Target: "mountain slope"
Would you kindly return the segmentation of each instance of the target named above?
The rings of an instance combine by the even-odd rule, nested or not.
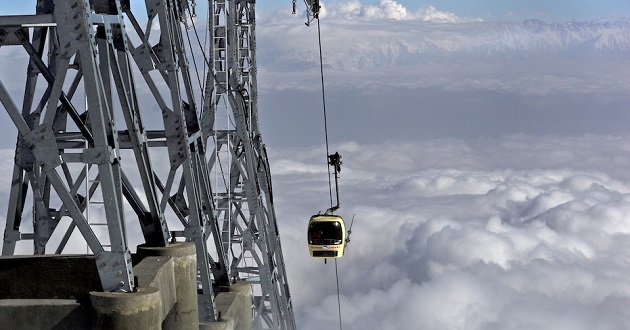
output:
[[[393,20],[368,20],[356,21],[339,19],[321,23],[325,64],[339,70],[362,70],[396,66],[420,64],[426,61],[455,60],[463,58],[492,59],[513,59],[565,55],[587,57],[603,57],[622,58],[630,55],[630,19],[620,19],[614,22],[604,21],[572,22],[550,24],[537,20],[529,20],[519,23],[488,23],[484,22],[452,23],[435,23],[416,20],[397,21]],[[259,60],[260,65],[272,70],[284,71],[312,67],[318,65],[316,27],[287,28],[285,23],[262,22],[259,29],[259,54],[266,54]]]

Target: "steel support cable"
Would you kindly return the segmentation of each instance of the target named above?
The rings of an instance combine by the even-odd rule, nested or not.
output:
[[[318,42],[319,48],[320,70],[321,82],[324,123],[326,154],[328,173],[328,178],[330,201],[331,209],[333,208],[332,185],[330,166],[328,166],[329,144],[328,134],[326,105],[325,90],[324,78],[323,63],[322,44],[321,39],[321,27],[319,17],[317,17]],[[338,305],[339,326],[340,330],[342,330],[342,319],[340,298],[339,279],[337,261],[335,258],[335,265],[336,285]]]
[[[213,7],[209,5],[207,10],[206,13],[206,22],[204,38],[204,42],[202,50],[202,54],[204,54],[204,58],[205,60],[206,47],[208,47],[208,48],[207,52],[210,53],[210,47],[209,49],[208,43],[209,37],[210,23],[210,17],[211,7]],[[207,72],[211,69],[207,60],[206,62],[207,65],[204,65],[203,77],[205,78],[207,76]],[[201,90],[205,91],[207,81],[208,80],[204,79],[203,84],[203,89]],[[201,109],[203,109],[203,102],[202,100],[202,105]],[[194,25],[194,20],[193,22],[193,27]]]
[[[341,310],[340,296],[339,281],[338,270],[337,263],[337,259],[335,259],[335,266],[336,280],[337,294],[338,306],[339,322],[339,326],[340,330],[342,329]]]
[[[186,28],[186,36],[191,53],[193,53],[191,57],[192,57],[193,64],[195,71],[197,80],[201,93],[203,93],[203,85],[201,81],[197,64],[194,54],[190,37],[188,30]],[[203,104],[203,95],[201,98],[201,104]],[[204,68],[204,71],[205,73],[205,69]],[[205,63],[204,66],[205,67]]]
[[[204,40],[204,44],[202,45],[196,26],[194,20],[191,9],[189,4],[188,8],[188,12],[191,22],[195,36],[204,60],[203,73],[205,77],[206,71],[211,69],[209,60],[206,52],[206,48],[208,36],[207,31]],[[193,61],[195,69],[201,90],[202,95],[201,100],[201,107],[203,110],[204,104],[204,93],[206,85],[205,79],[203,83],[200,80],[198,72],[194,54],[193,55]],[[186,32],[188,38],[189,46],[192,52],[192,46],[190,40],[188,36],[188,30]],[[208,21],[210,18],[210,6],[207,11]],[[220,169],[221,173],[224,173],[222,164],[219,162]],[[217,80],[216,76],[213,73],[213,78],[216,82]],[[224,177],[224,184],[227,185]],[[228,103],[225,103],[226,108]],[[217,141],[214,141],[216,146]],[[225,99],[222,101],[227,102]]]
[[[193,27],[193,30],[195,34],[197,42],[201,50],[204,60],[205,64],[204,68],[208,68],[208,72],[210,69],[210,63],[207,54],[205,50],[205,46],[203,45],[202,44],[198,34],[194,20],[193,21],[191,17],[191,23]],[[213,73],[213,80],[218,83],[218,78]],[[206,44],[206,40],[204,40],[204,44]],[[204,84],[203,82],[205,91],[205,81]],[[208,15],[210,15],[210,12],[208,12]],[[203,107],[203,102],[202,104],[202,109]],[[224,100],[224,102],[228,102],[226,101]]]
[[[321,34],[320,21],[317,17],[318,39],[319,50],[320,70],[321,83],[322,97],[323,110],[324,122],[325,140],[326,150],[326,161],[328,165],[329,145],[328,133],[327,120],[327,111],[326,106],[325,87],[324,78],[322,49]],[[329,191],[331,209],[333,207],[332,190],[332,184],[331,177],[330,166],[327,166],[328,170],[328,177]]]
[[[194,20],[194,17],[189,2],[187,10],[195,36],[201,52],[204,59],[203,71],[203,77],[205,77],[206,71],[209,68],[210,64],[206,56],[205,47],[201,42],[199,36]],[[203,95],[205,88],[205,78],[203,83],[202,82],[200,77],[199,72],[195,58],[192,45],[189,34],[188,29],[186,29],[186,34],[191,52],[193,62],[198,82],[200,88],[201,98],[201,108],[203,108],[204,99]],[[203,43],[205,44],[206,39]],[[207,39],[207,37],[204,38]]]
[[[195,33],[196,39],[202,53],[205,63],[207,67],[210,67],[210,64],[208,58],[206,54],[205,48],[202,44],[198,34],[194,20],[189,10],[189,14],[191,19],[191,24],[193,28],[193,32]]]
[[[204,76],[205,78],[206,68],[209,72],[211,69],[209,58],[207,55],[206,48],[208,37],[207,28],[204,38],[204,44],[202,45],[195,23],[192,16],[190,16],[193,29],[196,39],[202,53],[204,60]],[[222,164],[219,160],[219,168],[222,174],[226,173],[225,172]],[[206,86],[206,80],[204,80],[201,91],[204,93]],[[207,23],[209,26],[210,12],[210,6],[207,13],[208,18]],[[204,106],[204,98],[202,94],[201,104],[202,110]],[[236,126],[231,117],[229,119],[231,126]],[[224,106],[227,108],[227,100],[223,97]],[[217,77],[213,73],[213,80],[218,83]],[[227,187],[227,183],[225,179],[225,175],[222,175],[224,183]],[[215,145],[218,143],[215,139]]]
[[[205,77],[206,70],[210,71],[210,65],[209,58],[206,51],[208,37],[207,28],[206,33],[204,37],[204,42],[202,46],[202,44],[192,15],[189,9],[189,13],[194,34],[203,56],[204,60],[204,75]],[[203,83],[202,94],[205,89],[206,82],[204,81]],[[213,73],[213,81],[218,82],[217,78]],[[210,7],[207,13],[209,21],[210,11]],[[227,102],[224,98],[224,104],[227,108]],[[231,124],[234,125],[231,118],[230,119]],[[203,97],[202,99],[202,109],[203,107]],[[208,20],[207,26],[210,24]]]

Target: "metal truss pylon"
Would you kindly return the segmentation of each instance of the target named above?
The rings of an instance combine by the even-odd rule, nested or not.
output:
[[[206,82],[204,109],[204,120],[215,142],[215,149],[208,165],[219,179],[215,183],[215,200],[222,213],[220,217],[224,252],[229,263],[229,275],[234,280],[245,280],[254,286],[254,328],[295,329],[295,323],[273,202],[271,179],[268,161],[258,123],[258,115],[256,70],[255,1],[213,0],[212,5],[212,23],[210,27],[212,38],[210,53],[212,57],[211,66]]]
[[[23,96],[6,87],[7,79],[0,79],[0,100],[18,132],[2,255],[15,255],[18,242],[33,240],[33,254],[63,253],[71,242],[76,228],[95,255],[103,289],[107,291],[132,291],[134,287],[126,218],[137,218],[144,243],[150,246],[168,246],[171,240],[179,238],[195,242],[197,249],[200,320],[215,321],[218,317],[214,303],[214,292],[219,287],[227,288],[233,280],[244,280],[252,285],[254,326],[260,328],[295,329],[295,324],[274,208],[268,161],[258,126],[256,79],[254,1],[214,0],[209,2],[212,18],[209,27],[212,35],[207,82],[200,104],[196,102],[183,34],[189,2],[181,0],[146,0],[141,15],[133,11],[128,0],[38,0],[36,15],[0,16],[0,47],[21,47],[28,62]],[[102,204],[107,233],[99,233],[91,223],[86,210],[98,198]],[[161,120],[156,129],[147,129],[141,117],[149,103],[160,110]],[[168,155],[168,163],[151,164],[150,156]],[[151,100],[139,99],[139,85],[150,94]],[[219,109],[224,115],[224,123],[219,125]]]

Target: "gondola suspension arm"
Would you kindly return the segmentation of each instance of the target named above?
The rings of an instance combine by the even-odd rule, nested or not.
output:
[[[336,205],[328,209],[325,214],[330,214],[334,212],[339,209],[340,205],[339,194],[339,188],[338,181],[342,163],[341,160],[341,156],[337,151],[336,153],[328,156],[328,165],[332,167],[335,180],[336,201]]]

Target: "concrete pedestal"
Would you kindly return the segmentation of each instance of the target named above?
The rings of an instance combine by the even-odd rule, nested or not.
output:
[[[229,292],[222,292],[218,294],[215,300],[217,309],[222,315],[221,321],[217,322],[206,322],[200,323],[200,329],[205,330],[248,330],[252,329],[252,292],[251,285],[245,282],[238,282],[231,285]]]
[[[138,288],[137,292],[128,293],[112,292],[90,292],[90,299],[94,310],[93,323],[93,329],[118,329],[122,330],[143,329],[160,329],[162,321],[162,308],[160,295],[157,288],[147,287],[149,288]]]
[[[164,320],[162,324],[162,329],[199,329],[199,321],[197,299],[197,273],[196,250],[194,243],[190,242],[180,242],[171,244],[167,247],[154,247],[138,246],[137,252],[141,257],[158,256],[168,256],[173,259],[175,276],[176,299],[177,301]]]

